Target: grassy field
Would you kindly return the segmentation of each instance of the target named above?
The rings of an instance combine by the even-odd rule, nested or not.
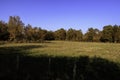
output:
[[[59,41],[49,41],[51,42],[41,43],[10,43],[0,44],[0,80],[120,80],[120,76],[119,78],[120,72],[120,44],[106,43],[95,43],[79,42]]]
[[[86,55],[92,57],[96,56],[99,57],[111,60],[112,61],[120,62],[120,44],[110,43],[94,43],[90,42],[92,43],[86,42],[77,42],[61,41],[49,41],[51,42],[41,43],[17,43],[1,44],[0,47],[0,53],[25,53],[29,55],[36,56],[44,55],[55,56],[62,56],[73,57],[77,57],[82,55],[82,56]]]

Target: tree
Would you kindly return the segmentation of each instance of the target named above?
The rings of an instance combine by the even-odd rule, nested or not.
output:
[[[100,31],[97,29],[89,28],[87,32],[86,34],[85,32],[84,39],[86,41],[93,42],[94,41],[98,42],[100,38]]]
[[[82,41],[83,39],[83,34],[81,30],[77,30],[75,31],[76,35],[76,39],[74,40],[78,41]]]
[[[62,28],[56,31],[55,32],[55,39],[58,40],[65,40],[66,38],[66,30],[65,30]]]
[[[33,36],[34,32],[32,27],[29,23],[24,29],[25,33],[25,39],[30,42],[31,41],[35,40],[34,39]]]
[[[39,27],[33,27],[29,24],[26,26],[23,25],[25,24],[21,21],[19,16],[10,16],[9,19],[8,23],[3,22],[5,21],[0,21],[0,40],[4,40],[4,41],[8,40],[17,42],[20,41],[24,41],[22,40],[30,42],[32,41],[37,42],[35,41],[39,42],[43,42],[45,40],[61,40],[78,41],[82,41],[97,42],[101,41],[102,42],[112,42],[116,43],[120,42],[120,26],[118,25],[108,25],[104,26],[102,31],[101,31],[97,29],[92,28],[88,28],[88,31],[83,35],[82,31],[80,30],[76,30],[71,28],[66,31],[66,30],[62,28],[57,30],[53,32],[54,31],[49,31],[42,29]]]
[[[113,28],[113,42],[116,42],[114,43],[119,42],[120,38],[120,30],[118,25],[114,25]]]
[[[92,42],[93,40],[93,36],[94,38],[95,33],[93,28],[89,28],[86,34],[85,33],[85,37],[86,35],[85,40],[88,41]]]
[[[66,39],[70,41],[70,40],[75,41],[76,35],[75,30],[71,28],[67,31],[67,34]]]
[[[7,23],[3,22],[5,21],[0,21],[0,40],[4,40],[5,41],[9,39],[9,32],[7,31],[8,27],[7,28]]]
[[[113,38],[113,29],[112,25],[108,25],[103,27],[102,35],[100,40],[103,42],[113,42],[114,41]]]
[[[42,43],[45,39],[47,34],[47,30],[41,29],[39,29],[39,32],[40,40]],[[53,33],[52,34],[53,36]]]
[[[26,41],[31,42],[43,42],[45,39],[47,32],[47,30],[44,30],[39,27],[35,27],[33,28],[29,23],[24,29],[25,33],[25,37]]]
[[[47,31],[46,35],[45,36],[45,40],[55,40],[54,32],[50,31]]]
[[[101,35],[101,31],[97,29],[94,29],[95,34],[93,38],[94,43],[95,42],[99,42],[102,34]]]
[[[76,41],[82,41],[82,39],[83,35],[81,30],[77,30],[70,28],[67,32],[66,40],[67,38],[67,40]]]
[[[41,42],[42,42],[46,39],[48,39],[48,35],[52,37],[49,38],[51,41],[53,36],[54,39],[54,33],[52,32],[47,32],[47,30],[44,30],[39,27],[34,27],[33,30],[33,35],[34,41]]]
[[[118,34],[118,41],[116,41],[120,43],[120,27],[119,25]]]
[[[18,41],[23,39],[24,29],[24,25],[22,21],[21,21],[19,16],[11,16],[9,17],[8,26],[8,31],[10,34],[10,41]]]

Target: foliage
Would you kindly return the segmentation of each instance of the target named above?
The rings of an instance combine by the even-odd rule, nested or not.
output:
[[[9,19],[8,23],[6,23],[2,21],[0,21],[0,41],[4,41],[21,42],[43,42],[47,40],[60,40],[77,41],[94,42],[107,42],[120,43],[120,26],[118,25],[108,25],[104,26],[102,31],[101,31],[96,28],[95,29],[93,28],[88,28],[88,31],[84,34],[83,35],[82,30],[77,30],[70,28],[67,30],[66,30],[63,28],[61,28],[55,31],[50,31],[42,29],[39,27],[33,27],[33,26],[29,24],[25,26],[23,22],[21,20],[19,16],[10,16]]]
[[[46,35],[45,36],[45,40],[55,40],[54,33],[51,31],[47,31]]]
[[[10,34],[9,39],[10,37],[10,41],[17,41],[22,40],[23,32],[24,34],[24,28],[23,30],[24,25],[22,21],[21,21],[19,16],[10,16],[8,23],[8,31]]]
[[[62,28],[54,32],[55,34],[55,39],[58,40],[66,40],[66,30],[65,30]]]
[[[100,31],[97,29],[89,28],[87,32],[84,36],[84,40],[90,42],[99,42],[100,36]]]
[[[2,21],[0,21],[0,40],[1,40],[5,41],[9,39],[9,32],[7,30],[8,28],[6,23]]]
[[[114,25],[113,28],[113,42],[114,42],[117,43],[115,42],[120,42],[120,26],[116,25]]]
[[[66,39],[70,41],[82,41],[82,39],[83,35],[81,30],[77,30],[70,28],[67,32]]]
[[[111,25],[107,25],[109,26],[105,26],[103,27],[102,38],[104,42],[112,42],[113,40],[112,39],[113,29]]]

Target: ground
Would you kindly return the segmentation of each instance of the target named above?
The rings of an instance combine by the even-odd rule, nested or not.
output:
[[[95,56],[107,59],[113,61],[119,62],[120,60],[120,44],[112,43],[103,43],[87,42],[80,42],[64,41],[48,41],[50,42],[40,43],[13,43],[1,44],[0,47],[0,53],[15,53],[19,51],[19,53],[25,53],[32,56],[48,55],[51,56],[60,56],[75,57],[73,56],[77,57],[86,55],[87,56],[93,57]]]

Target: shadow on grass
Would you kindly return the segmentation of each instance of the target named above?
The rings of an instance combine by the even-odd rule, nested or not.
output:
[[[40,47],[42,48],[42,46],[23,46],[21,47],[10,47],[0,48],[0,80],[120,80],[120,68],[118,63],[112,62],[105,59],[100,58],[96,57],[90,58],[87,56],[82,56],[77,58],[75,57],[61,57],[43,56],[35,57],[24,55],[24,51],[23,49],[27,50],[30,49]]]
[[[10,46],[6,47],[8,46],[2,47],[0,47],[0,55],[3,54],[12,54],[10,55],[15,54],[24,54],[28,52],[26,51],[34,48],[43,48],[45,46],[37,45],[24,45],[22,46]]]

